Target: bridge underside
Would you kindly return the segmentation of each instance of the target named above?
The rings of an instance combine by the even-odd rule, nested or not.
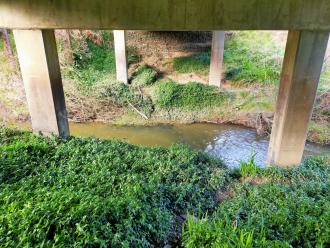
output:
[[[55,40],[52,29],[95,29],[173,31],[184,30],[188,31],[201,30],[217,31],[232,30],[289,30],[289,34],[283,66],[278,99],[269,150],[269,163],[281,166],[288,166],[300,164],[306,140],[308,123],[311,115],[328,40],[330,27],[330,0],[324,0],[159,0],[155,1],[147,0],[38,0],[0,0],[0,27],[13,29],[25,88],[34,130],[40,132],[58,134],[65,137],[69,134],[64,97]],[[214,32],[215,36],[213,40],[214,49],[210,77],[210,83],[215,84],[219,79],[222,58],[223,32]],[[117,67],[121,67],[124,82],[127,78],[126,57],[125,47],[117,43],[118,54],[122,54],[123,58],[117,58]],[[123,44],[125,35],[119,32],[116,36]]]

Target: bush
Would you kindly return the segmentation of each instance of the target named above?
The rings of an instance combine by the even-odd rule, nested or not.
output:
[[[106,85],[104,85],[101,89],[101,96],[104,97],[109,97],[115,102],[128,107],[132,107],[133,106],[140,111],[142,111],[146,116],[150,117],[150,116],[154,110],[154,105],[150,97],[143,95],[141,91],[136,90],[130,86],[120,82],[113,82]]]
[[[112,78],[115,78],[116,68],[115,56],[114,49],[110,45],[112,42],[112,37],[110,37],[109,32],[102,31],[94,34],[99,38],[96,40],[85,38],[81,38],[84,40],[77,40],[73,39],[73,47],[74,67],[71,73],[74,79],[82,86],[92,86],[101,81],[106,77],[112,76]],[[137,62],[139,58],[136,53],[133,49],[128,49],[128,63],[133,63]]]
[[[218,88],[216,87],[193,82],[188,83],[183,85],[170,80],[163,80],[159,81],[155,87],[154,94],[155,102],[156,106],[166,109],[175,108],[184,108],[190,110],[197,109],[201,109],[205,107],[210,107],[218,105],[223,103],[229,97],[229,93],[224,92],[220,92]]]
[[[0,242],[3,247],[140,247],[161,246],[168,242],[169,236],[175,224],[176,217],[189,211],[196,214],[206,211],[212,211],[215,205],[215,193],[217,188],[224,184],[227,174],[220,163],[199,152],[195,152],[183,146],[174,146],[168,149],[139,147],[116,141],[103,141],[96,139],[85,139],[71,138],[65,141],[54,138],[46,138],[35,136],[30,133],[23,133],[0,129]]]
[[[133,86],[149,86],[151,85],[157,80],[158,74],[156,70],[146,65],[142,65],[133,73],[132,78],[132,82],[131,82]]]
[[[226,78],[229,80],[245,83],[279,83],[279,79],[281,70],[281,64],[284,52],[284,50],[272,41],[269,33],[245,31],[234,35],[229,39],[225,41],[224,62],[226,65]]]
[[[211,217],[206,216],[197,220],[191,215],[183,232],[185,247],[311,247],[328,247],[330,243],[329,213],[330,205],[330,169],[329,158],[317,158],[306,161],[301,167],[294,169],[267,168],[253,173],[255,177],[244,183],[238,183],[233,187],[234,197],[222,203]]]

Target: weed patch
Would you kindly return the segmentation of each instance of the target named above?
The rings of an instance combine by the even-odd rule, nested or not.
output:
[[[294,169],[285,169],[273,168],[253,170],[253,175],[264,177],[268,179],[265,183],[258,185],[252,185],[248,183],[237,183],[234,187],[234,197],[223,202],[211,217],[205,216],[198,219],[190,215],[183,232],[183,242],[186,247],[326,247],[330,245],[330,230],[328,225],[330,200],[329,180],[330,168],[329,160],[325,158],[315,158],[306,161],[301,167]]]
[[[191,55],[192,56],[178,57],[173,59],[173,67],[177,72],[184,73],[189,73],[196,72],[203,75],[207,75],[209,69],[210,59],[210,51],[205,51],[207,52],[203,52]]]
[[[170,80],[162,80],[157,83],[154,90],[154,100],[156,105],[160,108],[168,109],[173,108],[181,108],[193,110],[194,109],[201,109],[205,107],[210,107],[221,104],[230,97],[230,93],[221,92],[218,88],[211,86],[193,82],[188,83],[183,85]]]
[[[168,149],[139,147],[116,141],[103,141],[96,139],[82,139],[72,138],[66,141],[55,138],[43,138],[32,134],[0,129],[0,241],[3,247],[40,247],[66,246],[85,247],[159,247],[167,244],[176,216],[190,212],[197,214],[214,209],[216,189],[225,183],[228,174],[219,161],[212,159],[203,153],[193,151],[183,146],[174,146]]]
[[[157,80],[158,74],[156,70],[146,65],[141,65],[132,75],[132,82],[131,82],[134,87],[140,87],[149,86],[151,85]]]

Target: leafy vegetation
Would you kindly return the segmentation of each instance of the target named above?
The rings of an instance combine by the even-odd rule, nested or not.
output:
[[[232,186],[233,197],[222,202],[212,216],[206,216],[196,219],[193,215],[189,217],[183,232],[183,242],[186,247],[328,247],[330,243],[329,211],[330,207],[330,163],[329,158],[316,158],[307,160],[300,168],[290,169],[269,168],[256,170],[252,163],[243,164],[241,169],[240,181]]]
[[[173,61],[173,67],[177,72],[184,73],[190,73],[195,72],[199,73],[203,75],[207,75],[209,69],[210,59],[210,51],[204,51],[206,52],[197,53],[190,56],[178,57],[174,58]]]
[[[224,60],[226,67],[226,78],[229,80],[245,83],[263,83],[267,84],[270,83],[274,84],[278,83],[281,70],[281,64],[284,50],[272,41],[270,33],[258,32],[245,32],[234,34],[234,36],[226,41],[225,46]]]
[[[245,32],[234,33],[230,38],[226,39],[224,55],[224,61],[226,69],[225,73],[228,80],[241,83],[278,83],[281,69],[281,63],[284,50],[272,41],[270,34],[265,32],[253,32],[249,31]],[[207,75],[209,69],[210,57],[210,51],[204,51],[190,56],[178,57],[173,60],[173,66],[175,70],[181,73],[187,73],[196,72],[202,75]]]
[[[115,61],[115,57],[114,50],[112,46],[112,36],[110,36],[109,32],[103,31],[98,33],[97,38],[91,39],[74,39],[73,45],[73,49],[74,65],[71,74],[76,81],[82,86],[92,86],[103,80],[110,77],[114,81],[116,69]],[[138,62],[139,58],[133,49],[129,49],[128,54],[128,63],[133,63]]]
[[[307,159],[300,167],[292,169],[284,169],[273,167],[263,169],[257,168],[253,161],[253,157],[234,172],[224,168],[220,162],[204,154],[180,145],[174,145],[168,149],[140,147],[117,141],[106,141],[90,138],[86,139],[72,138],[64,140],[53,137],[47,138],[27,133],[0,128],[0,241],[3,247],[62,247],[66,246],[83,247],[160,247],[171,242],[175,231],[180,225],[177,220],[189,213],[182,232],[182,244],[176,243],[185,247],[328,247],[330,243],[329,213],[330,205],[330,157],[322,157]]]
[[[132,80],[131,84],[135,87],[144,86],[149,86],[153,84],[157,80],[158,74],[156,70],[152,68],[147,65],[141,65],[132,75]]]
[[[157,83],[155,87],[154,92],[155,103],[158,107],[166,109],[175,108],[196,109],[200,109],[204,107],[211,107],[222,103],[229,98],[230,94],[225,92],[221,92],[217,87],[207,85],[194,82],[192,82],[185,84],[179,84],[171,80],[162,80]]]
[[[154,104],[151,98],[140,91],[124,83],[115,81],[115,82],[106,84],[101,87],[101,93],[102,98],[106,97],[117,103],[130,108],[134,108],[140,111],[148,117],[151,115],[154,110]]]
[[[66,141],[55,138],[38,137],[30,133],[22,133],[0,128],[0,242],[3,247],[147,247],[154,245],[158,247],[167,243],[176,221],[176,216],[184,214],[188,211],[197,214],[214,209],[216,203],[214,197],[217,188],[225,183],[228,174],[219,161],[213,159],[202,153],[193,151],[185,147],[176,145],[168,149],[139,147],[116,141],[103,141],[95,139],[82,139],[72,138]]]

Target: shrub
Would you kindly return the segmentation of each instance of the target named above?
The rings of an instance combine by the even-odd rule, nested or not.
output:
[[[116,71],[115,57],[114,50],[110,45],[113,41],[108,32],[101,32],[97,41],[91,39],[83,38],[83,41],[73,39],[73,47],[74,67],[71,73],[74,79],[78,82],[80,86],[92,86],[101,81],[106,77],[110,75],[114,78]],[[136,53],[136,51],[132,49],[128,49],[128,63],[133,63],[137,62],[139,58]],[[93,36],[93,33],[90,34]]]
[[[154,110],[154,105],[150,97],[143,95],[140,91],[136,90],[130,86],[125,84],[121,82],[113,82],[111,83],[107,83],[107,85],[102,86],[101,89],[101,93],[100,93],[102,97],[109,97],[115,102],[128,107],[132,107],[133,106],[140,111],[142,111],[146,116],[150,117],[150,116]]]
[[[198,215],[204,211],[212,211],[215,205],[214,197],[217,188],[225,183],[227,174],[218,160],[214,160],[202,153],[193,151],[183,146],[174,146],[168,149],[139,147],[116,141],[103,141],[96,139],[85,139],[71,138],[66,141],[53,138],[38,137],[30,133],[22,133],[0,129],[0,242],[3,247],[141,247],[161,246],[167,243],[177,215],[185,214],[187,210]]]
[[[278,83],[281,70],[281,64],[284,52],[284,50],[278,45],[274,43],[271,39],[270,33],[245,31],[233,35],[232,38],[226,40],[224,55],[224,62],[226,65],[226,77],[228,80],[237,81],[243,83]]]
[[[163,80],[159,81],[155,87],[154,94],[155,102],[156,106],[166,109],[175,108],[183,108],[191,110],[196,109],[200,109],[206,107],[210,107],[221,104],[229,97],[229,93],[222,92],[216,87],[193,82],[188,83],[183,85],[170,80]]]
[[[151,85],[157,80],[158,74],[156,70],[146,65],[142,65],[133,73],[132,78],[132,82],[131,82],[133,86],[149,86]]]

